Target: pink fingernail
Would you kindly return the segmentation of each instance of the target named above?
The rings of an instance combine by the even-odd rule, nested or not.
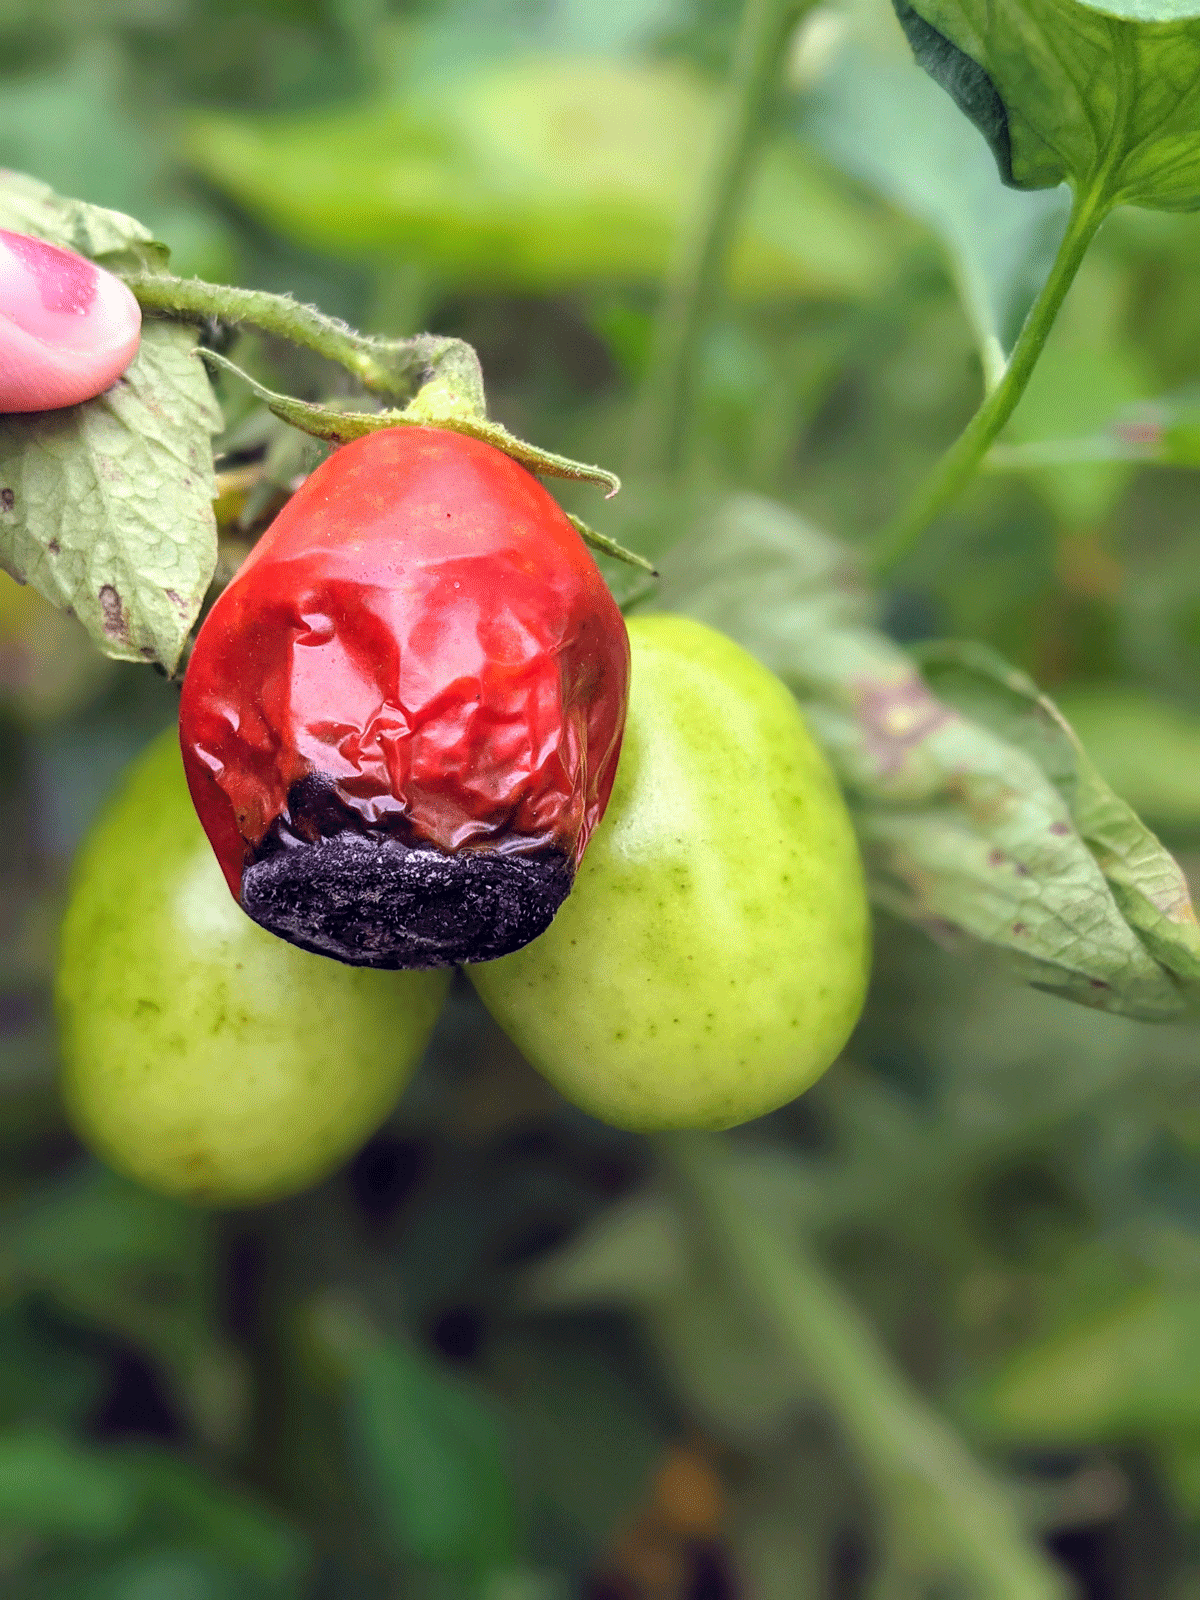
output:
[[[138,350],[141,310],[125,283],[74,252],[31,237],[0,229],[0,412],[48,410],[78,403],[103,391],[124,372]]]
[[[43,313],[86,315],[94,303],[99,275],[95,265],[81,256],[33,237],[0,230],[0,242],[26,269]],[[41,336],[42,330],[36,324],[43,321],[37,314],[33,295],[17,296],[5,308],[11,318],[28,332]],[[35,314],[25,320],[32,308]]]

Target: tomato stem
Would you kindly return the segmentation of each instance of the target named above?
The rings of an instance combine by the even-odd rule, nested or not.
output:
[[[767,108],[778,82],[784,49],[797,22],[814,6],[816,0],[746,0],[742,14],[727,102],[712,157],[696,209],[682,230],[660,311],[635,444],[636,463],[644,470],[675,474],[681,466],[692,405],[699,343],[719,291],[720,279],[746,190],[747,180],[765,130]]]
[[[360,335],[346,324],[286,296],[146,272],[121,274],[143,309],[201,320],[213,319],[235,325],[247,325],[312,350],[345,368],[371,392],[409,399],[421,385],[436,375],[452,390],[458,401],[475,415],[486,416],[483,383],[478,358],[470,345],[458,339],[426,334],[404,339],[386,339]]]
[[[783,1235],[767,1213],[748,1204],[724,1141],[711,1135],[678,1134],[659,1136],[658,1151],[676,1187],[732,1281],[731,1293],[757,1310],[781,1347],[842,1428],[876,1489],[895,1563],[908,1572],[915,1566],[931,1580],[955,1578],[994,1600],[1065,1600],[1066,1586],[1061,1576],[1023,1532],[1009,1497],[962,1444],[953,1430],[909,1388],[850,1301],[797,1241]]]
[[[1095,234],[1112,207],[1106,184],[1099,183],[1076,197],[1068,225],[1049,276],[1032,307],[1000,379],[986,395],[968,424],[900,513],[879,535],[871,555],[871,569],[877,577],[888,575],[915,546],[926,527],[948,507],[975,474],[989,448],[1013,412],[1025,390],[1070,287]]]

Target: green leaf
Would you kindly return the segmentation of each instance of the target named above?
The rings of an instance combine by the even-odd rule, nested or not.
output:
[[[141,1540],[193,1546],[230,1570],[276,1590],[301,1578],[308,1559],[305,1544],[291,1525],[239,1490],[223,1486],[187,1462],[162,1450],[86,1446],[41,1429],[0,1433],[0,1529],[51,1536],[108,1540],[135,1535]]]
[[[1191,1432],[1164,1436],[1155,1440],[1152,1453],[1175,1499],[1191,1522],[1200,1521],[1200,1433]]]
[[[194,355],[195,331],[176,324],[151,320],[144,325],[138,353],[124,377],[94,400],[59,411],[0,417],[0,563],[22,581],[30,582],[52,603],[77,614],[99,649],[115,659],[158,662],[172,672],[199,611],[216,563],[215,485],[210,439],[222,423],[203,365]]]
[[[843,1435],[875,1501],[876,1525],[883,1530],[887,1563],[912,1583],[899,1590],[891,1585],[876,1593],[923,1595],[956,1593],[1061,1600],[1066,1592],[1054,1567],[1021,1526],[1002,1484],[979,1463],[947,1422],[912,1387],[852,1300],[774,1213],[748,1203],[739,1192],[727,1142],[708,1134],[663,1135],[657,1149],[679,1191],[700,1250],[711,1257],[727,1302],[750,1315]]]
[[[137,217],[147,219],[158,238],[169,238],[176,271],[222,276],[234,269],[232,240],[225,224],[200,200],[183,198],[173,171],[171,151],[155,118],[147,118],[131,79],[129,58],[91,7],[89,29],[64,28],[63,49],[44,70],[6,74],[0,102],[0,165],[39,175],[63,195],[84,195]],[[168,251],[141,228],[131,254],[122,256],[125,265],[165,266]],[[67,201],[60,204],[81,209],[81,202]],[[11,10],[0,11],[8,28]]]
[[[1019,1349],[968,1401],[973,1420],[992,1435],[1031,1444],[1124,1441],[1148,1432],[1173,1431],[1200,1425],[1200,1294],[1193,1290],[1143,1289],[1101,1314]]]
[[[1002,187],[984,140],[917,67],[876,50],[851,46],[801,105],[801,126],[841,168],[864,181],[932,229],[943,244],[989,378],[997,378],[1036,295],[1044,282],[1065,228],[1070,199],[1065,191],[1020,195]]]
[[[779,1441],[808,1395],[808,1387],[746,1306],[728,1296],[727,1287],[708,1256],[695,1248],[676,1200],[664,1192],[646,1191],[609,1209],[534,1269],[527,1278],[528,1301],[535,1309],[561,1311],[616,1307],[635,1311],[682,1406],[714,1437],[736,1449],[758,1452]],[[731,1174],[752,1205],[776,1216],[798,1212],[795,1163],[773,1161],[753,1151],[731,1158]]]
[[[969,938],[1000,949],[1024,980],[1090,1005],[1154,1021],[1180,1015],[1200,975],[1200,941],[1182,873],[1170,856],[1098,778],[1067,730],[1030,683],[988,654],[945,655],[940,676],[926,682],[910,657],[871,625],[871,611],[852,553],[772,503],[747,496],[726,503],[705,527],[660,561],[659,607],[685,611],[728,631],[790,684],[848,794],[876,903],[951,943]]]
[[[281,120],[206,116],[192,122],[184,152],[198,172],[289,239],[344,259],[391,263],[399,253],[463,283],[549,290],[591,282],[658,280],[670,263],[680,222],[691,206],[720,120],[720,94],[677,63],[624,64],[602,58],[546,56],[511,60],[462,73],[432,76],[404,99]],[[857,296],[872,291],[888,267],[875,223],[814,165],[794,140],[773,142],[758,167],[730,262],[730,286],[742,297]]]
[[[1172,395],[1124,407],[1111,417],[1104,419],[1106,426],[1094,433],[1021,439],[1018,429],[1016,441],[995,445],[983,464],[991,470],[1030,471],[1082,463],[1120,463],[1130,465],[1200,467],[1200,399],[1193,387]],[[1087,399],[1077,399],[1077,405],[1087,406]],[[1038,382],[1041,364],[1032,382]]]
[[[57,1426],[78,1425],[100,1404],[111,1377],[102,1351],[94,1348],[91,1341],[72,1334],[39,1308],[17,1303],[0,1312],[0,1427],[37,1422]]]
[[[461,70],[464,60],[494,60],[503,55],[550,47],[574,54],[636,54],[660,35],[686,21],[687,11],[683,0],[615,0],[600,8],[591,0],[485,0],[454,0],[429,12],[411,38],[405,59],[395,64],[400,92],[432,71],[448,74]]]
[[[1061,520],[1079,527],[1095,526],[1110,512],[1136,468],[1136,459],[1114,453],[1111,457],[1053,461],[1037,455],[1037,444],[1067,430],[1087,436],[1146,392],[1146,377],[1136,351],[1123,341],[1088,343],[1060,336],[1068,330],[1060,327],[1043,353],[1007,431],[1005,448],[1010,471],[1020,460],[1023,447],[1033,450],[1025,466],[1032,483]]]
[[[1096,193],[1105,204],[1127,203],[1174,211],[1200,206],[1200,8],[1189,0],[1122,0],[1102,6],[1078,0],[895,0],[897,13],[920,64],[945,88],[988,139],[1004,181],[1022,188],[1045,188],[1067,181],[1078,190]]]
[[[613,1324],[606,1319],[553,1317],[536,1321],[523,1317],[489,1343],[489,1369],[495,1372],[511,1405],[514,1456],[522,1504],[535,1528],[555,1527],[554,1547],[559,1559],[576,1570],[592,1569],[602,1560],[645,1496],[646,1486],[671,1440],[672,1424],[659,1405],[649,1403],[642,1365],[630,1357],[628,1340],[613,1337]],[[587,1437],[588,1449],[580,1450],[580,1439]]]
[[[221,1484],[176,1455],[160,1450],[137,1450],[126,1455],[127,1469],[140,1490],[142,1528],[160,1536],[199,1547],[241,1573],[253,1575],[266,1585],[277,1586],[296,1582],[309,1562],[305,1542],[292,1525],[241,1489]]]
[[[439,1567],[484,1571],[513,1565],[518,1547],[514,1508],[507,1476],[500,1429],[485,1396],[472,1385],[438,1368],[434,1363],[396,1341],[380,1341],[357,1356],[347,1395],[348,1420],[367,1495],[390,1542],[403,1559]]]
[[[169,252],[142,224],[121,213],[60,196],[47,185],[20,172],[0,168],[0,228],[26,233],[73,250],[112,269],[121,268],[155,270],[165,267]]]
[[[17,1591],[12,1600],[285,1600],[296,1600],[297,1590],[278,1591],[203,1550],[166,1548],[142,1549],[105,1560],[55,1562],[46,1581],[35,1582],[34,1589]]]
[[[89,1163],[54,1181],[28,1191],[0,1215],[0,1284],[6,1292],[47,1299],[74,1322],[125,1339],[154,1362],[167,1380],[168,1393],[190,1417],[202,1439],[227,1446],[239,1428],[247,1395],[243,1363],[221,1333],[217,1317],[213,1225],[210,1219]]]
[[[542,1310],[589,1310],[598,1307],[650,1305],[680,1289],[687,1277],[686,1232],[675,1205],[666,1194],[646,1192],[608,1207],[599,1217],[535,1265],[525,1276],[526,1302]]]
[[[138,1506],[138,1488],[125,1463],[47,1432],[31,1431],[0,1434],[0,1528],[28,1533],[93,1538],[110,1538],[127,1530],[135,1519]]]

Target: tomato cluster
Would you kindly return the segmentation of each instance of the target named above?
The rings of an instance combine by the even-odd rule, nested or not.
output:
[[[774,1108],[809,1086],[841,1049],[863,1003],[870,927],[853,832],[834,781],[785,686],[728,639],[682,617],[623,618],[574,527],[526,470],[490,446],[433,428],[383,430],[338,450],[293,497],[204,621],[184,682],[178,746],[151,751],[83,855],[66,924],[60,982],[69,1100],[79,1127],[109,1159],[159,1187],[209,1201],[258,1199],[312,1182],[385,1117],[422,1049],[448,977],[440,971],[361,972],[362,967],[435,969],[463,963],[485,1003],[534,1065],[586,1110],[624,1128],[725,1127]],[[130,901],[131,859],[150,860]]]

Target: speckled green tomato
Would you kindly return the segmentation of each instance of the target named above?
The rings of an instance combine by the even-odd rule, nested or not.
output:
[[[233,901],[187,794],[177,737],[171,730],[132,766],[122,790],[82,846],[63,926],[57,987],[67,1110],[80,1136],[110,1164],[160,1191],[210,1204],[244,1204],[280,1197],[320,1179],[368,1137],[392,1109],[427,1042],[449,984],[446,972],[387,972],[350,967],[300,950],[256,926]]]
[[[522,1051],[569,1099],[606,1122],[636,1130],[730,1127],[776,1108],[810,1086],[840,1052],[862,1008],[869,966],[870,923],[856,841],[839,790],[785,686],[730,639],[683,617],[651,616],[631,621],[632,687],[624,743],[610,806],[584,857],[573,891],[547,931],[519,952],[467,969],[486,1006]]]

